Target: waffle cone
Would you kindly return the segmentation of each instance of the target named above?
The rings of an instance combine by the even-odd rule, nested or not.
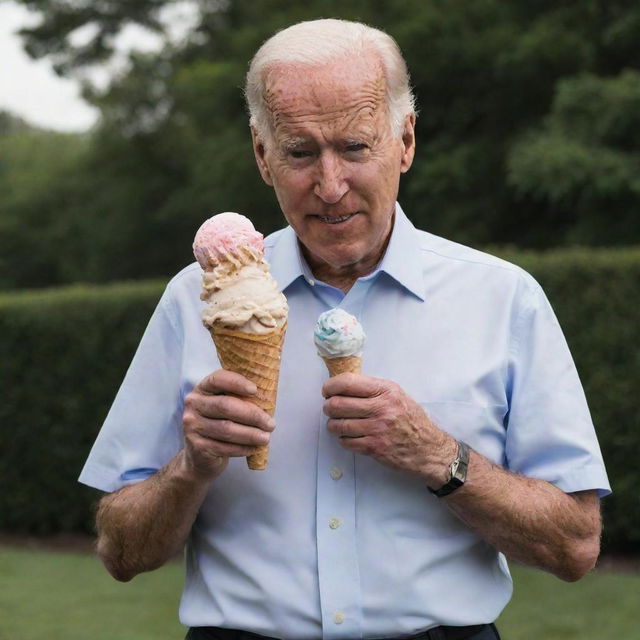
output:
[[[337,376],[342,373],[361,373],[361,368],[362,360],[361,356],[352,355],[354,356],[350,356],[329,358],[323,358],[331,377]]]
[[[239,373],[256,384],[257,394],[251,398],[252,402],[273,416],[275,410],[282,346],[286,329],[286,323],[269,334],[252,334],[216,326],[208,328],[214,341],[220,362],[224,369]],[[248,468],[258,470],[265,469],[268,461],[268,445],[260,447],[257,452],[247,458]]]

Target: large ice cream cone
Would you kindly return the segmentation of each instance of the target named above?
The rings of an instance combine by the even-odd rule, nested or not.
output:
[[[353,356],[337,357],[330,358],[325,356],[323,359],[332,378],[342,373],[361,373],[362,357],[354,355]]]
[[[215,326],[210,328],[210,333],[214,341],[220,362],[224,369],[239,373],[256,384],[258,391],[250,400],[272,416],[274,415],[279,375],[282,348],[286,328],[286,324],[267,334],[253,334]],[[247,458],[249,468],[255,470],[265,469],[268,461],[268,444],[259,448],[257,452]]]
[[[258,394],[249,399],[273,417],[275,407],[282,347],[285,333],[288,310],[287,302],[270,273],[264,257],[263,236],[254,229],[250,220],[236,213],[226,212],[212,217],[200,227],[194,240],[194,253],[203,270],[203,288],[201,299],[207,303],[202,314],[203,323],[213,338],[221,365],[225,369],[239,373],[256,384]],[[247,458],[249,469],[265,469],[268,461],[268,447],[264,446]]]

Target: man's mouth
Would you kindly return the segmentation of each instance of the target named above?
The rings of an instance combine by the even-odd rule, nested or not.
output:
[[[351,213],[353,214],[349,214],[341,216],[317,216],[323,223],[332,224],[338,224],[346,221],[353,217],[356,213]]]

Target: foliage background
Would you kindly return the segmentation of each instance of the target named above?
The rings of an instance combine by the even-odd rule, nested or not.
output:
[[[85,82],[84,97],[101,110],[100,124],[86,134],[72,135],[40,130],[7,113],[0,113],[0,288],[7,292],[0,303],[2,387],[5,391],[0,416],[0,459],[3,490],[2,528],[47,531],[88,527],[87,515],[92,493],[78,497],[75,476],[116,388],[159,291],[160,284],[116,285],[95,290],[78,288],[8,295],[22,289],[155,278],[162,282],[190,261],[193,233],[210,214],[231,209],[249,215],[264,234],[284,224],[275,199],[255,170],[241,88],[248,61],[260,43],[276,30],[299,20],[330,16],[361,20],[393,34],[406,56],[418,101],[417,158],[401,186],[400,201],[417,226],[473,246],[495,245],[538,275],[556,306],[592,403],[618,493],[604,504],[609,518],[606,541],[626,546],[639,542],[637,478],[631,452],[636,450],[639,414],[632,392],[638,385],[637,315],[640,274],[628,265],[624,246],[640,244],[640,4],[626,0],[316,0],[187,0],[197,16],[193,29],[155,53],[131,55],[128,66],[103,90]],[[41,24],[22,33],[30,54],[53,60],[60,74],[78,77],[111,57],[115,37],[126,24],[137,23],[161,35],[168,30],[162,16],[177,0],[104,1],[16,0],[42,16]],[[590,253],[584,247],[612,249]],[[104,359],[105,343],[112,358]]]
[[[3,487],[0,497],[0,531],[47,534],[63,531],[92,531],[92,504],[98,493],[77,485],[76,480],[164,285],[162,280],[94,287],[80,286],[0,295],[0,388],[14,388],[0,404],[0,475]],[[640,510],[637,505],[640,470],[633,462],[633,454],[640,446],[640,416],[636,391],[640,383],[640,347],[635,339],[640,320],[640,249],[610,250],[571,250],[542,253],[520,252],[505,256],[527,268],[540,282],[557,312],[578,367],[599,435],[614,494],[603,501],[605,520],[605,550],[631,552],[640,546]]]
[[[79,281],[94,282],[167,276],[191,260],[189,247],[195,228],[212,213],[231,209],[250,215],[265,234],[284,224],[274,197],[260,179],[254,165],[241,88],[248,61],[261,42],[276,30],[302,19],[330,16],[361,20],[386,30],[397,39],[407,58],[419,104],[416,163],[402,184],[401,201],[420,227],[470,245],[496,244],[538,248],[580,245],[615,246],[640,243],[640,5],[626,0],[392,0],[381,2],[357,0],[290,2],[286,0],[191,0],[196,23],[180,42],[168,42],[158,53],[132,55],[129,65],[102,91],[86,83],[84,96],[101,110],[100,125],[84,136],[68,136],[30,129],[5,114],[0,120],[0,235],[0,288],[39,287]],[[81,76],[94,64],[110,59],[115,35],[130,22],[163,34],[163,12],[178,2],[172,0],[104,1],[20,0],[22,4],[42,14],[42,24],[24,32],[25,45],[33,56],[49,56],[61,74]]]

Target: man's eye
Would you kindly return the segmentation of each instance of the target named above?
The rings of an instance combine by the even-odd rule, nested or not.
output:
[[[295,159],[299,159],[308,157],[312,154],[311,153],[310,151],[302,150],[291,150],[289,153],[290,156]]]
[[[346,146],[346,150],[349,152],[356,152],[363,151],[367,149],[367,145],[363,143],[351,143]]]

